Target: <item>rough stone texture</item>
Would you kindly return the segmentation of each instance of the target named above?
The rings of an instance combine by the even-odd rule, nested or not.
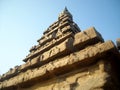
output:
[[[119,90],[120,88],[120,77],[119,79],[120,73],[119,67],[120,63],[120,54],[118,50],[119,47],[117,48],[112,41],[106,41],[105,43],[99,32],[96,31],[94,27],[92,27],[88,29],[81,32],[81,31],[77,25],[73,21],[72,15],[69,12],[66,7],[65,10],[59,15],[58,20],[51,25],[49,27],[43,34],[43,35],[38,41],[38,45],[33,46],[30,50],[30,54],[27,55],[23,61],[26,62],[20,66],[16,66],[1,76],[0,77],[0,90]]]
[[[33,81],[38,79],[40,81],[44,80],[49,79],[54,76],[58,75],[58,76],[64,73],[69,72],[74,66],[76,67],[80,67],[78,66],[84,67],[84,65],[88,65],[96,61],[96,60],[102,56],[106,56],[104,55],[108,52],[112,52],[111,51],[114,53],[115,48],[112,42],[110,41],[100,44],[99,43],[94,45],[95,46],[90,46],[80,51],[75,52],[69,55],[62,58],[60,58],[54,61],[44,65],[38,68],[33,69],[31,70],[27,70],[26,72],[18,74],[17,76],[10,79],[6,81],[2,82],[1,86],[0,84],[1,89],[3,87],[10,87],[14,85],[19,86],[25,86],[23,85],[21,84],[24,83],[25,83],[25,85],[29,84],[29,82]]]
[[[95,33],[95,29],[93,28],[89,28],[91,29],[88,29],[83,32],[82,32],[77,33],[72,39],[72,37],[67,39],[63,42],[58,45],[55,46],[48,50],[48,51],[42,53],[44,54],[40,55],[39,55],[34,58],[31,60],[20,66],[16,68],[11,70],[10,73],[6,73],[9,74],[6,76],[10,76],[8,78],[18,73],[17,72],[17,71],[22,72],[20,71],[25,71],[29,68],[35,66],[37,66],[39,64],[41,65],[42,63],[40,62],[47,62],[56,58],[57,57],[61,56],[62,55],[68,55],[68,54],[77,50],[81,49],[90,44],[91,44],[95,43],[94,44],[98,42],[103,42],[101,36],[99,39],[99,34],[97,33]],[[85,33],[83,33],[85,32],[89,32],[85,34]],[[6,77],[5,75],[4,77]],[[91,34],[92,33],[94,34]]]
[[[26,89],[21,88],[17,90],[103,90],[107,89],[108,90],[118,90],[120,89],[113,86],[115,86],[113,81],[111,80],[113,79],[108,73],[109,71],[106,72],[106,69],[110,70],[111,66],[110,67],[109,63],[106,63],[105,60],[100,60],[99,62],[94,65],[85,67],[85,68],[74,71],[71,72],[64,75],[58,76],[59,77],[54,77],[54,78],[47,81],[45,81],[38,83],[35,85],[29,88],[24,88]],[[110,80],[105,80],[108,79]],[[104,85],[107,84],[106,86]]]

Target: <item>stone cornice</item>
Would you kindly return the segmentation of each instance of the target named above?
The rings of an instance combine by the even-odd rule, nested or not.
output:
[[[99,43],[92,46],[90,46],[80,51],[79,51],[72,53],[71,54],[61,58],[57,59],[54,61],[48,63],[40,67],[33,69],[29,69],[25,72],[24,73],[20,73],[16,76],[4,81],[0,84],[0,89],[5,88],[17,86],[22,85],[24,86],[24,84],[26,85],[28,84],[29,86],[29,82],[33,82],[37,80],[39,81],[46,80],[50,78],[52,78],[53,74],[55,76],[62,74],[63,72],[65,73],[71,70],[73,65],[77,67],[78,65],[82,67],[86,65],[88,65],[92,63],[99,58],[105,55],[109,52],[112,52],[113,53],[117,51],[117,50],[113,43],[111,42],[113,41],[108,41],[104,43]],[[65,69],[64,70],[64,71],[61,70]]]

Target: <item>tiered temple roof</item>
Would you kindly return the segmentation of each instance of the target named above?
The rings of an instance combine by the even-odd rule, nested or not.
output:
[[[27,61],[32,59],[33,58],[37,55],[42,53],[47,50],[48,50],[52,47],[53,47],[57,44],[59,44],[65,40],[67,38],[71,36],[73,36],[77,33],[81,31],[75,22],[73,22],[73,18],[71,14],[67,9],[66,6],[64,10],[61,14],[60,12],[60,14],[57,21],[55,22],[51,25],[50,25],[46,31],[44,31],[43,36],[38,40],[37,40],[39,44],[40,45],[34,46],[30,49],[30,53],[23,61],[27,62]]]
[[[80,69],[88,66],[100,60],[105,59],[115,59],[116,63],[120,58],[120,54],[118,50],[112,41],[106,41],[105,43],[100,33],[96,31],[97,30],[93,27],[92,27],[86,30],[82,31],[80,29],[77,25],[73,20],[73,17],[71,13],[66,8],[58,15],[58,20],[48,27],[46,31],[44,31],[43,35],[38,41],[37,39],[38,45],[33,46],[29,51],[31,52],[25,57],[24,61],[25,63],[19,66],[14,66],[16,67],[12,68],[7,72],[0,77],[0,90],[23,90],[18,88],[24,88],[29,87],[35,84],[36,83],[56,77],[73,71],[74,70]],[[113,77],[111,76],[113,75],[109,74],[110,78]],[[103,72],[109,73],[107,70]],[[111,68],[107,68],[110,70],[111,72]],[[105,83],[108,80],[104,80]],[[120,46],[119,43],[118,41],[118,46]],[[101,79],[107,78],[105,77]],[[97,77],[95,79],[99,80],[97,78]],[[95,69],[92,70],[95,71]],[[101,68],[96,68],[99,69]]]

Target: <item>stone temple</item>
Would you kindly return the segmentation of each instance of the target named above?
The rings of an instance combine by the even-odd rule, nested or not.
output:
[[[97,30],[93,27],[89,28],[83,31],[81,31],[79,27],[77,25],[73,20],[72,14],[66,8],[58,15],[58,20],[48,27],[46,31],[44,31],[43,35],[38,41],[37,39],[38,45],[33,46],[30,50],[30,53],[23,60],[25,63],[19,66],[15,66],[15,67],[11,69],[0,77],[0,90],[120,90],[120,51],[119,53],[120,45],[120,39],[117,40],[118,47],[111,41],[104,41],[100,33],[96,31]]]

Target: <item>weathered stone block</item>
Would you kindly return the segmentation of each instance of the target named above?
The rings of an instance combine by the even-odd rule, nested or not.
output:
[[[90,39],[84,32],[79,32],[81,33],[77,33],[74,38],[76,38],[74,40],[74,44],[73,45],[75,46],[81,43],[82,42],[83,42]]]
[[[58,45],[57,45],[46,52],[45,51],[42,55],[43,59],[42,57],[41,61],[49,60],[59,56],[69,54],[71,51],[72,53],[73,47],[73,39],[71,38],[72,39],[68,39],[64,41],[64,42]]]
[[[67,33],[67,34],[63,36],[60,38],[58,38],[58,39],[54,41],[54,40],[50,42],[49,43],[47,46],[40,48],[37,50],[32,54],[25,58],[23,61],[27,62],[30,58],[33,58],[38,55],[46,51],[47,51],[56,45],[57,45],[64,41],[73,35],[71,34],[73,33]]]
[[[27,62],[26,63],[21,65],[20,68],[21,71],[23,71],[29,68],[30,66],[30,62],[29,61]]]
[[[36,57],[31,60],[30,61],[30,66],[35,66],[38,62],[39,64],[40,58],[40,56],[38,56]],[[29,61],[28,60],[28,62],[29,62]]]
[[[59,58],[59,59],[52,62],[41,67],[37,69],[29,70],[28,71],[23,73],[24,74],[20,74],[15,77],[12,78],[7,81],[4,81],[1,85],[0,83],[0,87],[9,87],[13,85],[17,85],[23,83],[21,82],[25,82],[27,83],[28,81],[39,77],[39,79],[42,78],[42,80],[46,78],[45,76],[46,74],[51,75],[50,71],[51,72],[53,72],[53,74],[58,75],[62,73],[63,71],[62,69],[64,69],[64,72],[64,73],[69,71],[72,67],[74,65],[79,64],[80,67],[80,65],[84,66],[85,63],[85,65],[88,64],[93,63],[95,59],[96,57],[96,59],[99,58],[100,53],[101,54],[108,52],[112,50],[114,51],[115,49],[115,47],[111,41],[107,41],[109,42],[106,42],[102,44],[97,44],[94,46],[88,47],[83,50],[76,52],[72,54],[70,55],[72,56],[67,56],[63,58]],[[96,48],[96,52],[98,53],[94,53],[94,50],[92,49]],[[22,77],[18,79],[20,79],[20,80],[19,82],[16,78],[18,77]],[[34,75],[30,77],[29,77],[31,73],[31,75]],[[66,67],[68,67],[69,65],[69,68],[64,68]],[[105,47],[107,46],[108,48]],[[99,55],[98,54],[99,52]]]
[[[74,45],[77,49],[81,49],[85,47],[86,46],[100,42],[103,42],[103,39],[98,32],[97,33],[94,27],[92,27],[82,32],[80,32],[76,34],[75,33],[74,40],[73,47]]]
[[[86,34],[91,38],[97,37],[98,40],[103,41],[104,41],[100,33],[96,31],[97,30],[93,27],[92,27],[82,32],[86,32],[84,33]]]

